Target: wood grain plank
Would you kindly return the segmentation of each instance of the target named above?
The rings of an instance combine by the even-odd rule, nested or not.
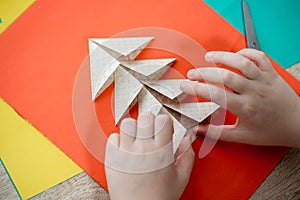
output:
[[[3,165],[1,161],[0,163],[0,200],[9,199],[11,200],[20,199],[17,192],[14,187],[13,184],[10,179],[9,176],[6,171],[4,166]]]

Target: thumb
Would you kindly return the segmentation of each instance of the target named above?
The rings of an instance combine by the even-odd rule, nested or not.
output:
[[[193,132],[200,135],[206,136],[211,139],[213,140],[217,140],[219,139],[223,141],[233,142],[244,143],[246,140],[247,134],[242,134],[244,133],[238,129],[240,128],[235,125],[215,125],[209,124],[211,125],[200,125],[193,128]]]
[[[189,134],[187,134],[182,140],[178,148],[177,153],[178,156],[175,162],[175,166],[180,180],[187,183],[187,181],[188,181],[193,167],[194,159],[195,155],[193,149],[191,145],[191,138]]]

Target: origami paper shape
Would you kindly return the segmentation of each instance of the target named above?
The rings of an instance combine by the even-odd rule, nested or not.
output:
[[[162,112],[170,115],[173,120],[174,129],[173,152],[175,153],[181,140],[191,127],[202,121],[219,108],[216,104],[210,102],[206,103],[195,102],[182,104],[181,102],[185,96],[180,89],[180,83],[187,80],[180,79],[158,80],[172,65],[176,59],[174,58],[161,59],[133,60],[152,39],[151,37],[143,38],[123,38],[89,39],[90,63],[92,98],[94,100],[115,80],[114,90],[115,100],[114,110],[115,116],[115,124],[118,125],[125,115],[134,104],[138,101],[139,113],[144,112],[152,112],[155,116]],[[176,112],[185,116],[185,120],[181,124],[181,116],[175,117],[176,113],[167,111],[164,106]]]
[[[150,112],[154,114],[154,115],[158,115],[162,107],[162,105],[147,89],[143,88],[139,94],[138,97],[138,111],[141,113],[146,112]]]
[[[135,58],[140,52],[152,39],[152,37],[145,38],[130,38],[122,39],[124,38],[104,39],[89,39],[89,45],[90,65],[92,88],[92,99],[95,100],[113,81],[113,72],[118,68],[119,64],[119,60],[130,60]]]
[[[148,80],[159,79],[168,69],[175,61],[176,59],[174,58],[170,58],[172,59],[156,59],[142,60],[126,61],[122,61],[121,64],[122,65],[131,70],[135,72],[135,77],[141,80],[145,79]]]
[[[179,79],[170,79],[168,80],[156,80],[158,81],[151,80],[147,80],[143,81],[143,83],[156,91],[171,99],[179,98],[180,96],[182,97],[186,96],[184,94],[179,87],[182,82],[186,81],[187,80]],[[182,99],[181,97],[180,99]]]
[[[128,72],[124,69],[119,67],[116,71],[115,76],[115,122],[117,125],[127,110],[130,109],[133,102],[136,98],[138,94],[143,87],[143,85]]]
[[[216,104],[211,102],[204,102],[200,103],[198,102],[194,102],[196,103],[191,103],[173,104],[165,104],[165,106],[166,106],[198,122],[200,122],[207,117],[212,114],[212,112],[219,108],[220,107]]]
[[[187,132],[187,129],[172,115],[168,115],[170,116],[171,116],[171,117],[173,121],[173,125],[174,131],[172,140],[173,142],[173,153],[175,154],[176,151],[182,139]],[[166,114],[169,114],[167,113],[169,112],[165,111]]]

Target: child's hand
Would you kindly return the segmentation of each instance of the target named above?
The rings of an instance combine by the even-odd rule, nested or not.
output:
[[[193,164],[194,158],[194,153],[191,147],[191,142],[188,136],[183,139],[179,149],[180,156],[174,161],[172,146],[173,122],[167,115],[161,115],[155,116],[149,113],[144,113],[138,116],[137,124],[134,119],[128,118],[123,120],[120,127],[121,131],[120,134],[112,134],[107,143],[106,150],[105,169],[109,192],[111,199],[128,199],[132,200],[137,199],[158,199],[169,200],[179,199],[189,179]]]
[[[264,145],[300,146],[300,103],[299,98],[296,94],[282,78],[277,73],[273,68],[270,61],[263,52],[251,49],[244,49],[236,53],[224,52],[208,52],[205,57],[207,62],[226,65],[241,72],[245,76],[241,76],[228,70],[214,67],[200,68],[188,71],[188,77],[191,81],[190,83],[181,85],[182,91],[188,94],[195,95],[206,99],[211,100],[230,111],[238,117],[238,119],[235,125],[223,125],[218,126],[212,125],[195,127],[193,131],[203,134],[207,134],[209,137],[216,138],[220,137],[221,140],[245,143],[249,144]],[[234,92],[226,91],[220,87],[208,83],[218,84],[224,85]],[[222,95],[225,92],[226,96],[226,101]],[[203,80],[207,83],[203,83],[197,82]],[[222,133],[219,135],[215,134]]]

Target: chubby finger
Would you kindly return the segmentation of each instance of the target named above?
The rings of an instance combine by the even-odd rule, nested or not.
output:
[[[261,73],[260,70],[252,61],[245,57],[241,55],[234,53],[228,52],[216,51],[214,52],[210,52],[206,53],[205,58],[206,61],[212,63],[218,64],[222,64],[227,66],[238,70],[239,71],[246,77],[253,80],[259,78]]]
[[[186,135],[182,140],[178,148],[178,156],[175,162],[176,169],[178,173],[179,177],[182,182],[187,182],[189,179],[191,171],[192,171],[194,160],[195,155],[193,149],[191,145],[191,140],[190,135]]]
[[[136,127],[136,122],[134,119],[130,118],[125,118],[127,119],[122,120],[120,127],[120,140],[119,145],[120,149],[129,151],[131,148],[135,140],[137,128]]]
[[[118,148],[119,146],[119,134],[117,133],[112,133],[109,137],[107,142],[108,144],[106,145],[106,149],[108,149],[108,145],[112,145]]]
[[[227,91],[223,88],[221,88],[217,86],[209,84],[197,82],[198,81],[186,81],[181,84],[180,87],[183,92],[187,94],[197,96],[211,101],[217,104],[226,109],[230,110],[233,114],[238,115],[240,112],[240,106],[242,105],[241,96],[237,94]]]
[[[136,140],[152,139],[154,136],[154,122],[155,116],[151,113],[142,113],[138,115],[137,128]]]
[[[258,50],[252,49],[246,48],[248,49],[243,49],[237,52],[237,54],[241,55],[255,62],[260,69],[264,71],[268,71],[273,69],[272,65],[270,61],[264,52]]]
[[[239,75],[238,74],[223,68],[211,67],[202,67],[204,68],[199,68],[190,70],[188,73],[188,78],[191,80],[205,81],[206,82],[225,85],[227,87],[238,93],[241,93],[246,90],[248,85],[249,85],[251,81],[246,78]]]
[[[200,125],[193,128],[193,132],[200,135],[206,136],[211,139],[214,140],[218,140],[230,142],[245,143],[247,143],[247,136],[249,135],[241,133],[235,125],[215,125],[209,124],[211,125]]]
[[[169,116],[160,114],[162,115],[155,116],[155,143],[157,146],[158,147],[162,147],[172,142],[173,126],[173,122],[171,118]]]

